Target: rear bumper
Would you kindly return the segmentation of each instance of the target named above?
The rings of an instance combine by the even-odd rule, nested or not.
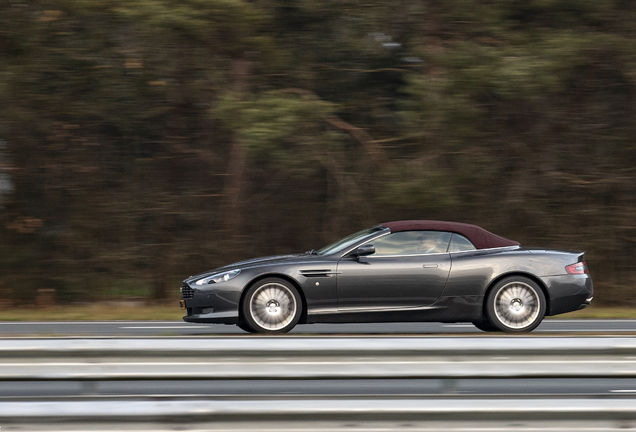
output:
[[[589,306],[593,299],[593,297],[589,297],[579,308],[578,310],[584,309],[588,306]]]
[[[549,309],[547,315],[551,316],[574,311],[587,307],[591,302],[593,298],[593,285],[592,280],[588,273],[583,275],[565,275],[545,277],[541,278],[547,288],[549,299]]]

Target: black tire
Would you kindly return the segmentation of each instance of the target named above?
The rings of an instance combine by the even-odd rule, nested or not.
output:
[[[501,330],[493,325],[486,321],[475,321],[477,322],[473,322],[473,325],[480,330],[484,331],[485,332],[501,332]]]
[[[486,315],[490,324],[499,330],[510,333],[516,333],[529,332],[536,328],[543,320],[546,310],[546,301],[544,293],[537,283],[528,278],[520,276],[513,276],[501,280],[494,285],[487,296],[486,305]]]
[[[302,312],[302,300],[297,290],[291,283],[279,278],[268,278],[257,282],[248,289],[241,306],[242,316],[247,326],[258,333],[271,334],[287,333],[298,323]]]
[[[239,322],[237,325],[239,328],[248,333],[255,333],[255,331],[244,322]]]

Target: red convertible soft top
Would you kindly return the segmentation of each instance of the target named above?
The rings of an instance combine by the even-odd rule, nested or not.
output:
[[[457,233],[462,235],[469,239],[477,249],[484,249],[520,245],[520,243],[494,234],[478,226],[469,224],[453,222],[420,220],[409,220],[407,221],[398,221],[383,223],[381,225],[388,228],[393,232],[426,230],[437,231],[445,231]]]

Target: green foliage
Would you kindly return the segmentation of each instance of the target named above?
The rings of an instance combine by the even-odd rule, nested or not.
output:
[[[155,35],[181,36],[185,40],[189,42],[202,42],[211,44],[220,51],[240,53],[241,49],[246,49],[245,39],[257,29],[260,22],[262,12],[250,6],[248,2],[237,0],[188,0],[184,1],[170,0],[134,0],[126,2],[113,10],[133,23],[141,23],[144,28]]]
[[[142,281],[133,279],[131,280],[122,280],[114,279],[116,280],[107,281],[107,285],[104,290],[103,298],[108,299],[119,299],[142,298],[149,298],[152,294],[152,287]]]
[[[335,105],[321,100],[312,95],[285,94],[278,91],[271,91],[252,96],[247,100],[237,99],[231,93],[217,103],[214,115],[224,127],[239,134],[243,140],[255,162],[261,164],[270,164],[278,168],[303,169],[315,167],[315,164],[307,164],[326,147],[337,145],[340,140],[337,133],[328,131],[325,126],[325,120],[335,112]]]
[[[460,203],[453,192],[452,185],[448,181],[449,173],[421,166],[417,168],[409,167],[400,174],[399,178],[388,182],[384,191],[379,197],[379,202],[387,206],[396,206],[404,210],[421,214],[441,214],[453,212]]]

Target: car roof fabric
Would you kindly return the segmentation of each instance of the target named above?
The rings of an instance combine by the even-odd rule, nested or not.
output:
[[[422,220],[408,220],[406,221],[397,221],[382,223],[381,225],[388,228],[393,232],[410,231],[420,231],[424,230],[453,232],[464,236],[470,240],[477,249],[484,249],[500,247],[515,246],[520,245],[520,243],[494,234],[478,226],[469,224],[453,222]]]

